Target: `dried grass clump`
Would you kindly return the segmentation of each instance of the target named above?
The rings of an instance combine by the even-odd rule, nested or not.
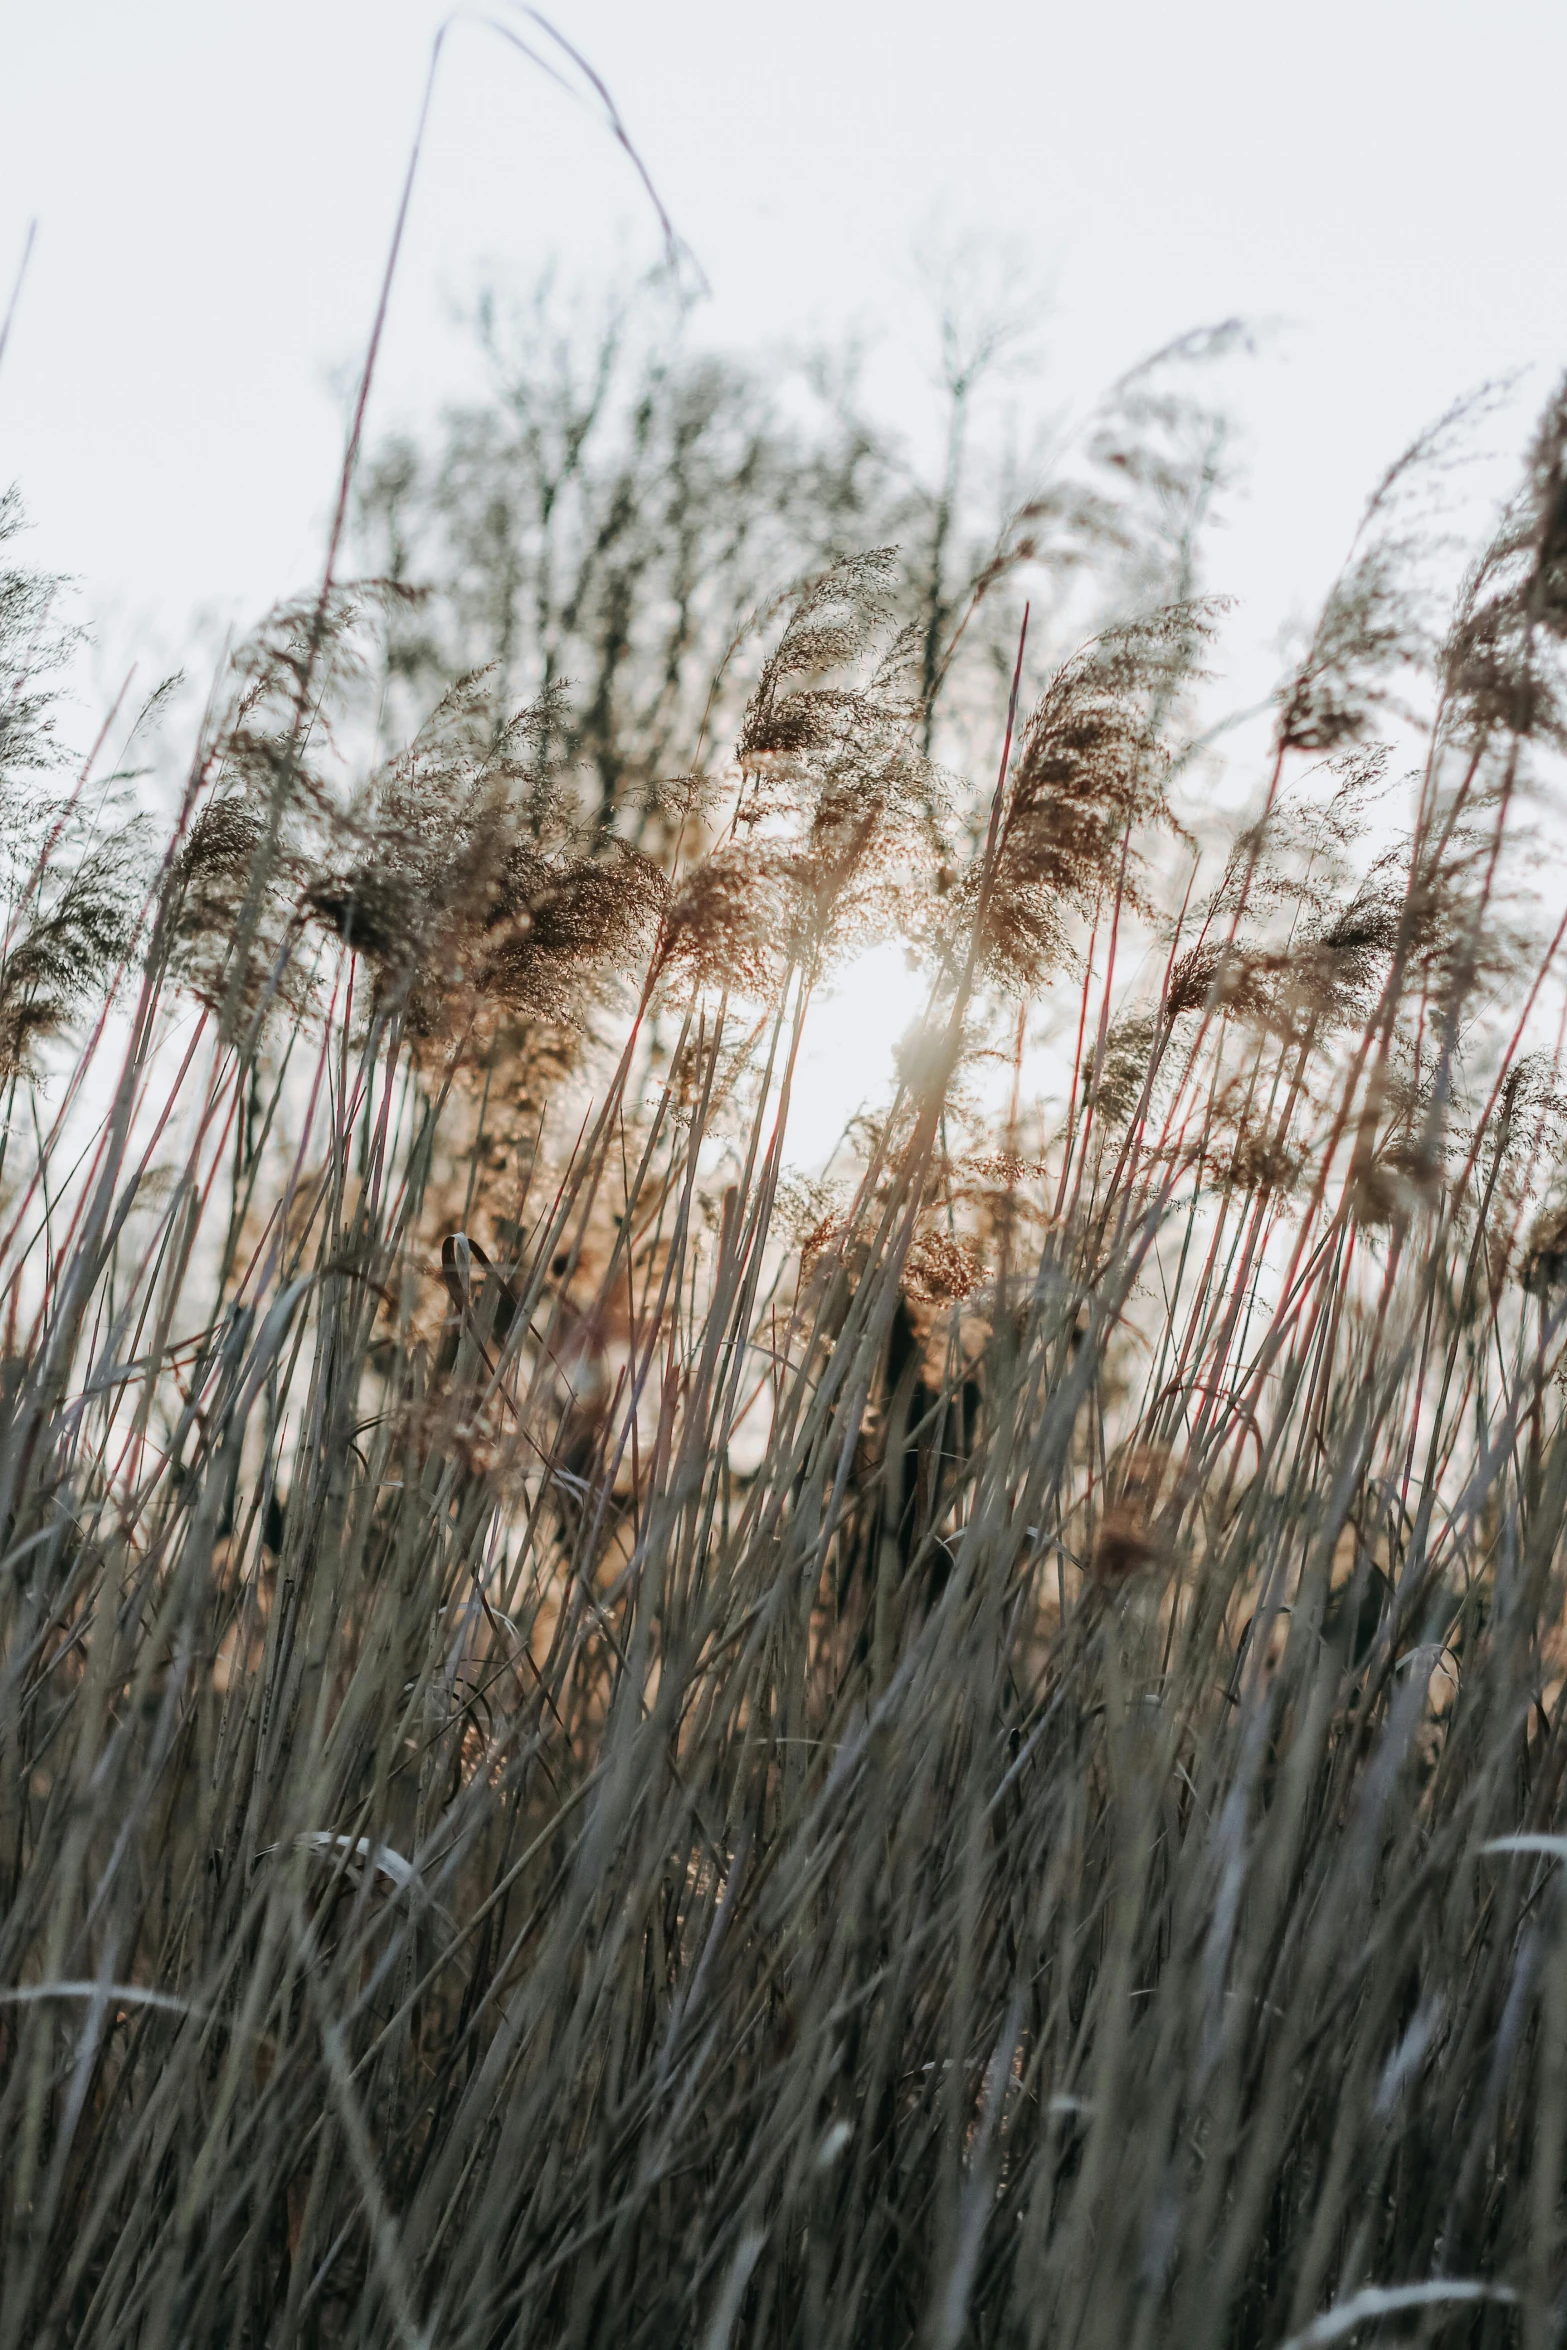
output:
[[[993,860],[953,894],[951,918],[954,942],[977,917],[979,972],[995,985],[1026,991],[1037,988],[1067,959],[1068,924],[1073,916],[1089,918],[1112,895],[1130,912],[1147,906],[1142,857],[1150,834],[1174,826],[1165,784],[1171,753],[1163,738],[1213,623],[1210,609],[1188,603],[1108,633],[1064,665],[1029,718],[1007,789]]]
[[[498,718],[483,675],[463,680],[446,695],[409,750],[377,773],[336,824],[342,847],[303,887],[304,906],[374,969],[383,1006],[397,1011],[411,1036],[449,1036],[465,1022],[492,1008],[556,1024],[581,1021],[606,986],[647,962],[666,894],[664,875],[648,858],[615,843],[611,857],[572,854],[569,817],[546,755],[560,696]]]
[[[95,1014],[134,943],[145,883],[140,826],[108,840],[82,844],[73,857],[70,828],[62,828],[44,871],[15,910],[0,959],[0,1082],[9,1083],[38,1072],[40,1048],[85,1014]]]
[[[161,862],[91,820],[92,778],[40,828],[18,782],[50,756],[36,583],[0,584],[14,842],[0,1001],[6,1119],[0,1281],[0,2344],[128,2344],[984,2346],[1328,2343],[1398,2316],[1485,2345],[1555,2341],[1567,2295],[1567,1549],[1567,1099],[1561,922],[1529,897],[1561,746],[1562,399],[1553,399],[1502,529],[1437,627],[1419,582],[1418,478],[1450,463],[1447,424],[1388,478],[1309,650],[1279,691],[1266,766],[1232,839],[1190,797],[1217,615],[1152,563],[1147,602],[1062,659],[1014,643],[999,777],[975,789],[932,760],[932,698],[982,597],[988,626],[1017,564],[918,589],[886,552],[822,564],[769,615],[728,765],[706,739],[716,691],[635,798],[614,787],[613,694],[584,792],[578,713],[476,672],[389,749],[420,604],[334,588],[269,622],[216,695]],[[789,1126],[814,992],[839,956],[892,933],[922,962],[923,1009],[890,1086],[823,1174],[790,1170]],[[1150,381],[1117,394],[1128,493],[1180,506],[1187,575],[1218,449]]]
[[[66,757],[58,738],[55,681],[71,650],[72,634],[55,616],[62,583],[15,563],[0,568],[0,886],[4,892],[0,953],[0,1086],[11,1088],[39,1073],[41,1049],[98,1013],[134,943],[148,883],[145,826],[119,804],[115,777],[86,801],[84,776],[61,794]],[[6,550],[24,528],[15,490],[0,493],[0,551]]]

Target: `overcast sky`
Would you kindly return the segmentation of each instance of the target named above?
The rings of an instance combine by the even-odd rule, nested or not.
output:
[[[1567,355],[1567,178],[1561,167],[1567,0],[1104,0],[1077,8],[1012,0],[801,0],[771,12],[747,0],[559,0],[558,22],[604,76],[712,290],[699,331],[744,352],[863,324],[877,337],[877,395],[913,430],[927,407],[909,251],[931,227],[1007,243],[1052,296],[1042,338],[1049,369],[1019,396],[1070,406],[1177,332],[1239,313],[1280,323],[1258,359],[1231,368],[1224,388],[1245,422],[1250,491],[1211,554],[1208,585],[1239,592],[1231,686],[1249,700],[1279,625],[1327,585],[1369,484],[1419,425],[1480,380],[1526,368],[1512,444]],[[32,513],[34,559],[75,574],[102,651],[84,693],[110,693],[135,653],[143,686],[188,651],[196,612],[244,621],[318,574],[343,431],[342,391],[368,330],[440,9],[417,0],[0,0],[0,285],[7,288],[31,219],[39,233],[0,381],[0,483],[18,481]],[[456,23],[446,47],[370,424],[416,423],[481,379],[451,309],[485,274],[526,284],[551,257],[588,282],[656,259],[658,230],[629,165],[602,130],[473,17]],[[807,1041],[791,1150],[814,1164],[860,1100],[886,1086],[912,983],[893,949],[854,967],[852,1051],[829,1014]]]
[[[1561,0],[1100,0],[1097,6],[807,0],[773,11],[742,0],[559,0],[558,21],[603,73],[712,289],[701,331],[740,348],[867,318],[884,333],[883,385],[917,411],[907,255],[930,220],[1013,241],[1052,290],[1049,396],[1078,395],[1179,329],[1241,311],[1284,323],[1235,390],[1249,429],[1252,496],[1213,565],[1213,585],[1240,588],[1260,629],[1321,587],[1371,477],[1417,425],[1477,378],[1532,364],[1531,393],[1567,358],[1567,179],[1561,169],[1567,11]],[[0,281],[8,286],[30,218],[39,234],[0,383],[0,480],[18,481],[35,521],[35,555],[79,576],[88,609],[176,638],[199,605],[255,610],[317,568],[342,424],[330,377],[351,365],[368,325],[439,9],[416,0],[13,0],[0,11]],[[552,254],[586,275],[655,257],[657,230],[626,162],[600,128],[472,16],[449,39],[376,398],[376,421],[418,419],[477,375],[449,309],[484,269],[528,277]]]

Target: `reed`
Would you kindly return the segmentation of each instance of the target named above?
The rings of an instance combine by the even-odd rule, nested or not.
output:
[[[489,667],[445,687],[402,747],[387,749],[385,669],[418,613],[405,578],[336,586],[273,617],[214,692],[170,837],[130,832],[48,764],[48,590],[20,569],[0,581],[10,881],[0,1000],[7,1110],[0,1260],[0,2344],[575,2344],[1316,2345],[1402,2317],[1426,2340],[1557,2342],[1567,2286],[1567,1730],[1562,1659],[1567,1301],[1556,936],[1523,923],[1516,868],[1562,740],[1567,401],[1552,401],[1498,533],[1435,628],[1412,593],[1406,497],[1446,440],[1393,469],[1294,672],[1243,827],[1217,846],[1183,815],[1216,610],[1189,591],[1121,615],[1025,691],[1024,652],[990,710],[992,784],[935,763],[930,701],[978,599],[1012,593],[994,546],[940,606],[891,552],[839,556],[768,615],[727,763],[697,739],[608,771],[551,674],[517,707]],[[897,1097],[814,1186],[790,1170],[787,1123],[803,1026],[829,971],[860,941],[901,935],[924,961]],[[1050,1009],[1067,1046],[1065,1098],[1035,1105],[1026,1021]],[[1395,840],[1379,731],[1421,760]],[[998,1053],[1015,1064],[1004,1115],[978,1082]],[[1213,485],[1203,457],[1174,544]]]

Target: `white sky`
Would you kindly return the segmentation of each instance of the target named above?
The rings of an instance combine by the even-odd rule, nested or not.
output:
[[[933,219],[1019,245],[1054,291],[1042,402],[1079,398],[1179,330],[1238,312],[1286,322],[1265,355],[1228,381],[1249,429],[1250,496],[1210,563],[1210,585],[1241,591],[1254,645],[1322,589],[1381,464],[1460,389],[1521,365],[1533,400],[1567,358],[1566,0],[1106,0],[1074,7],[1003,0],[801,0],[771,11],[737,0],[560,0],[556,19],[602,72],[713,292],[703,331],[740,349],[866,320],[884,334],[878,383],[910,421],[921,398],[907,290],[910,243]],[[139,641],[177,653],[198,607],[251,615],[316,572],[341,443],[341,399],[327,387],[363,347],[439,9],[417,0],[5,0],[0,7],[0,304],[34,215],[39,237],[0,381],[0,482],[18,481],[34,518],[33,557],[72,573],[115,656]],[[586,275],[654,259],[657,232],[627,164],[606,135],[472,17],[449,40],[370,426],[418,419],[478,377],[449,309],[486,267],[527,281],[551,255]]]
[[[740,347],[864,317],[892,332],[883,376],[900,397],[909,245],[934,215],[1020,243],[1054,287],[1051,394],[1082,393],[1179,329],[1239,311],[1290,323],[1238,385],[1251,436],[1252,499],[1213,568],[1271,623],[1322,584],[1371,477],[1417,425],[1481,376],[1535,362],[1535,390],[1567,356],[1567,175],[1561,170],[1567,11],[1561,0],[1101,0],[1098,6],[803,0],[773,12],[736,0],[561,0],[557,20],[603,72],[714,292],[704,331]],[[175,636],[193,607],[222,598],[253,608],[306,581],[317,562],[342,425],[327,373],[350,365],[366,333],[438,8],[419,0],[11,0],[0,11],[0,283],[7,287],[30,217],[40,234],[0,384],[0,480],[19,481],[36,523],[33,550],[81,578],[89,606],[146,614]],[[382,422],[419,416],[476,374],[448,310],[487,264],[528,276],[552,253],[587,272],[656,253],[653,220],[614,144],[473,17],[450,38],[375,410]]]

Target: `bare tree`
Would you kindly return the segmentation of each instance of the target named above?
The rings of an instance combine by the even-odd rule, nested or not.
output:
[[[490,376],[486,396],[450,411],[428,446],[406,437],[386,443],[364,471],[357,514],[361,553],[372,570],[418,593],[389,607],[387,726],[408,726],[458,677],[487,670],[498,723],[521,701],[551,710],[547,759],[580,771],[586,816],[600,836],[644,841],[662,780],[700,767],[711,742],[732,732],[757,664],[757,623],[778,590],[872,545],[899,549],[898,612],[915,639],[922,753],[966,764],[973,728],[991,725],[998,671],[1009,670],[1020,586],[1044,609],[1034,634],[1042,657],[1100,625],[1194,590],[1195,535],[1219,479],[1222,420],[1191,397],[1184,372],[1234,341],[1234,329],[1186,340],[1126,377],[1075,425],[1044,411],[1036,334],[1043,303],[1013,266],[989,267],[955,249],[923,257],[919,272],[933,327],[938,459],[925,468],[865,408],[853,346],[810,354],[771,371],[696,346],[684,311],[656,281],[593,303],[566,295],[550,276],[518,305],[485,295],[473,319]],[[995,395],[1007,386],[1027,422],[1007,438]]]

